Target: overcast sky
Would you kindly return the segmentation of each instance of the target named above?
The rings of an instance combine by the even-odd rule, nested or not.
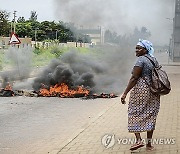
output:
[[[152,35],[151,40],[154,44],[162,44],[160,45],[168,44],[170,36],[172,32],[172,20],[165,19],[168,18],[172,19],[174,15],[174,0],[110,0],[49,0],[4,0],[0,0],[0,10],[6,10],[11,13],[11,20],[13,16],[12,14],[15,9],[17,12],[17,16],[24,16],[27,20],[30,16],[30,13],[32,10],[37,11],[38,17],[38,21],[50,20],[51,21],[55,20],[56,21],[60,20],[69,22],[73,22],[79,25],[90,26],[88,27],[95,26],[93,27],[101,26],[105,28],[105,29],[110,28],[120,34],[123,34],[132,32],[135,26],[140,27],[144,26],[151,31]]]
[[[55,20],[55,18],[53,9],[53,0],[0,0],[0,9],[3,10],[8,10],[6,11],[11,12],[11,19],[13,16],[13,11],[16,10],[17,12],[17,16],[24,16],[27,20],[30,16],[30,13],[32,10],[37,11],[38,15],[38,19],[39,21],[48,20]]]

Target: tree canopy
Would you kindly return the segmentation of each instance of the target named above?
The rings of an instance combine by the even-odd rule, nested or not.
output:
[[[150,31],[148,31],[146,27],[142,27],[139,29],[136,27],[135,26],[133,33],[128,35],[119,35],[115,32],[109,31],[111,30],[106,30],[104,35],[105,43],[123,44],[125,43],[128,44],[126,43],[130,44],[134,44],[136,43],[138,39],[148,39],[151,35]]]
[[[20,37],[27,37],[25,36],[32,38],[32,40],[40,41],[49,40],[57,40],[60,42],[75,41],[89,43],[87,42],[91,42],[91,38],[87,35],[83,34],[75,27],[74,23],[65,23],[61,21],[57,22],[53,21],[45,21],[39,22],[38,19],[38,15],[36,11],[32,11],[31,10],[29,19],[27,20],[22,16],[18,17],[16,24],[16,34]],[[147,29],[146,27],[141,27],[140,29],[136,27],[133,33],[129,35],[119,35],[115,32],[109,31],[111,30],[106,30],[104,34],[104,39],[105,43],[109,43],[120,44],[127,43],[131,44],[135,42],[140,38],[144,39],[148,39],[151,35],[151,34]],[[13,30],[13,21],[10,21],[9,18],[10,13],[4,10],[0,10],[0,36],[10,36],[11,30]]]
[[[5,11],[1,10],[0,11],[0,35],[5,36],[9,35],[10,29],[10,25],[8,20],[9,16],[9,13]]]
[[[53,40],[58,40],[59,42],[76,41],[90,42],[91,40],[86,36],[82,34],[78,34],[79,38],[77,40],[77,34],[74,32],[78,30],[76,28],[73,24],[69,23],[65,23],[61,21],[57,22],[53,21],[44,21],[40,22],[36,19],[38,19],[38,15],[36,11],[31,11],[29,19],[27,20],[22,16],[18,17],[16,24],[16,34],[20,37],[26,37],[24,36],[31,37],[33,41],[34,39],[35,41],[35,34],[36,36],[36,41]],[[12,28],[13,30],[12,22],[14,21],[9,21],[9,13],[6,11],[0,10],[0,36],[10,36],[11,30]]]

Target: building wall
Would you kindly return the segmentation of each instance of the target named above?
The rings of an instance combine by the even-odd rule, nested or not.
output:
[[[10,37],[4,37],[0,36],[0,48],[8,48],[10,46],[9,43]],[[31,45],[31,40],[33,39],[29,38],[19,38],[19,39],[21,42],[20,46],[24,46]]]
[[[51,46],[56,45],[60,46],[61,47],[82,47],[87,48],[91,47],[91,44],[89,43],[72,42],[63,43],[60,43],[56,44],[58,43],[48,42],[36,42],[31,40],[33,39],[29,38],[19,38],[21,42],[22,43],[18,46],[24,47],[25,46],[29,46],[29,45],[33,47],[35,47],[35,43],[37,47],[48,48]],[[7,48],[10,46],[9,43],[10,37],[0,37],[0,49]],[[98,40],[94,40],[97,42],[98,42]]]
[[[67,47],[73,48],[76,47],[81,47],[88,48],[92,45],[90,43],[86,43],[74,42],[60,43],[46,42],[36,42],[36,47],[43,48],[48,48],[52,46]],[[32,41],[32,47],[35,47],[35,41]]]
[[[180,61],[180,0],[176,0],[175,5],[175,15],[173,23],[174,26],[173,31],[173,44],[174,42],[173,49],[173,61]]]
[[[91,42],[96,45],[103,44],[103,40],[105,40],[101,37],[103,37],[102,33],[102,29],[100,28],[96,29],[79,29],[79,32],[83,34],[87,35],[91,38]]]

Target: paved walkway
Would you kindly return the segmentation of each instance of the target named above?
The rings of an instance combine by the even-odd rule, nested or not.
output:
[[[52,154],[72,154],[72,153],[76,154],[80,153],[81,154],[95,154],[93,153],[100,154],[104,153],[123,154],[127,154],[131,153],[129,149],[131,145],[129,142],[127,145],[127,140],[135,138],[133,134],[128,133],[127,128],[127,105],[122,105],[119,100],[119,97],[113,100],[117,102],[107,110],[101,113],[98,117],[94,119],[85,127],[77,132],[70,138],[59,147],[63,147],[60,149],[57,148],[50,152]],[[161,106],[157,121],[156,129],[154,133],[154,142],[156,149],[155,151],[147,152],[148,153],[159,154],[159,153],[166,154],[171,154],[180,153],[180,103],[179,105],[180,99],[180,66],[174,65],[171,61],[171,65],[165,65],[164,68],[168,73],[171,81],[172,87],[172,91],[169,95],[161,97]],[[144,147],[134,153],[142,153],[142,154],[146,153],[145,148]],[[146,133],[142,133],[142,138],[146,138]],[[169,143],[166,142],[169,141]]]

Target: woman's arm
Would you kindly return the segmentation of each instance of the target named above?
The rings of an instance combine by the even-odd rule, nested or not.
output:
[[[133,73],[125,90],[121,98],[121,102],[124,104],[125,104],[125,100],[126,96],[131,89],[135,86],[138,80],[142,73],[142,68],[137,66],[136,65],[133,69]]]

